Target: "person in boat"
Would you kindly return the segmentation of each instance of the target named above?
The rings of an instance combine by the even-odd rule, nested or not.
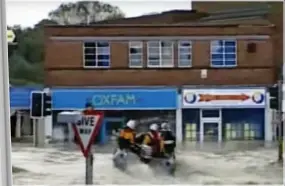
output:
[[[135,133],[136,121],[134,120],[129,120],[126,124],[126,126],[119,132],[118,141],[118,146],[120,150],[129,150],[134,153],[137,154],[141,153],[140,152],[139,146],[136,145],[135,141],[136,131]]]
[[[145,163],[149,163],[153,157],[155,157],[160,158],[164,156],[163,147],[163,142],[161,139],[159,131],[159,128],[157,124],[151,124],[149,130],[144,136],[142,143],[142,150],[144,151],[148,151],[148,153],[146,153],[146,156],[144,155],[141,156],[141,160]]]
[[[166,156],[171,156],[175,157],[176,140],[176,138],[174,134],[172,132],[168,123],[165,122],[161,124],[161,129],[160,134],[164,144],[164,152]]]

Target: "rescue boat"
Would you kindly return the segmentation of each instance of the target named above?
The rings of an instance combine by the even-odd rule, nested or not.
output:
[[[158,157],[152,157],[151,154],[151,148],[147,146],[143,146],[145,147],[142,147],[142,150],[139,158],[141,162],[147,164],[151,167],[157,167],[157,166],[161,167],[163,171],[170,175],[174,175],[176,167],[176,161],[174,155],[172,155],[166,156],[162,158]],[[114,167],[115,167],[122,171],[126,171],[127,170],[130,152],[116,148],[114,151],[113,156],[113,163]]]

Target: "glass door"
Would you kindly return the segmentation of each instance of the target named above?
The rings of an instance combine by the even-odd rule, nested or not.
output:
[[[220,139],[221,133],[220,126],[219,122],[205,122],[202,124],[203,132],[202,130],[203,136],[203,141],[213,142],[217,142],[221,141]]]
[[[221,110],[219,109],[201,109],[200,116],[200,122],[201,120],[200,127],[200,141],[202,142],[206,141],[217,142],[221,142],[222,140],[222,129],[221,114]]]

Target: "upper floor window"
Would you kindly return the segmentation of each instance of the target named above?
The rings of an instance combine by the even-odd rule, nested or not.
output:
[[[138,41],[134,41],[129,43],[129,66],[132,67],[142,67],[143,65],[143,43]]]
[[[173,42],[171,41],[149,41],[148,44],[148,67],[172,67],[174,66],[173,53]]]
[[[211,41],[211,66],[214,67],[233,67],[237,65],[237,59],[236,44],[236,40],[213,40],[215,41]]]
[[[106,68],[110,67],[110,46],[108,42],[99,41],[97,42],[85,42],[84,45],[84,67],[91,68]]]
[[[192,45],[191,41],[179,41],[178,44],[178,66],[181,67],[191,67],[192,59]]]

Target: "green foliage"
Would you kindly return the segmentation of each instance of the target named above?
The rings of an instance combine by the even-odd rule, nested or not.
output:
[[[80,2],[72,3],[65,3],[61,4],[58,8],[54,10],[49,13],[49,17],[53,20],[62,25],[71,24],[87,24],[108,19],[120,18],[124,17],[124,15],[122,11],[117,7],[109,4],[97,1],[78,1]]]
[[[9,62],[9,70],[11,82],[9,83],[13,84],[11,85],[24,83],[27,84],[41,84],[43,81],[43,73],[44,75],[43,68],[43,63],[41,62],[34,63],[34,64],[28,61],[21,55],[16,52],[10,57]]]
[[[44,78],[44,33],[43,26],[47,24],[80,24],[88,22],[101,21],[101,20],[121,18],[125,16],[124,15],[119,8],[108,4],[96,1],[91,2],[80,2],[64,4],[60,5],[57,9],[50,12],[48,19],[44,19],[31,28],[23,28],[19,25],[15,25],[8,28],[13,30],[16,36],[17,45],[9,45],[9,63],[10,85],[39,85],[43,84]]]

